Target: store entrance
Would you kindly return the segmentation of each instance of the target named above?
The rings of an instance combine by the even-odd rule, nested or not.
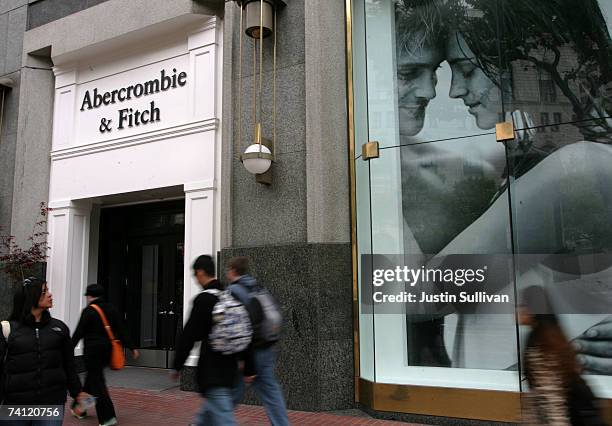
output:
[[[125,326],[135,345],[142,352],[139,361],[127,356],[127,365],[163,368],[171,368],[174,357],[176,334],[182,327],[183,297],[184,229],[184,200],[144,204],[125,207],[103,208],[101,212],[98,275],[98,282],[106,288],[108,296],[125,320]]]

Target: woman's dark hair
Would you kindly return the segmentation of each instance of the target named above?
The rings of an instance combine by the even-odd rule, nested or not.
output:
[[[602,86],[612,80],[612,42],[605,20],[597,0],[471,0],[469,8],[457,0],[449,0],[455,7],[454,21],[450,25],[460,32],[475,55],[478,65],[493,82],[500,87],[513,70],[511,64],[517,61],[534,65],[540,72],[547,73],[572,105],[578,120],[585,117],[590,106],[576,88],[580,87],[594,97]],[[576,68],[571,71],[566,66],[560,62],[568,47],[574,52]],[[543,58],[543,52],[548,52],[547,56]]]
[[[522,305],[529,312],[533,319],[532,329],[527,339],[526,351],[537,348],[545,355],[554,357],[558,371],[566,391],[580,378],[580,367],[577,361],[575,352],[564,334],[554,313],[545,289],[538,286],[532,286],[525,289],[522,293]],[[533,368],[529,357],[525,357],[524,368],[524,373],[529,383],[534,383]]]
[[[23,281],[22,288],[16,292],[13,302],[13,309],[11,314],[9,320],[23,323],[30,314],[33,308],[37,308],[40,298],[41,298],[46,281],[36,277],[28,277]]]

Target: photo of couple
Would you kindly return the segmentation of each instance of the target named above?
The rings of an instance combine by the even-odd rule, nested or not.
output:
[[[507,255],[512,272],[510,281],[490,283],[487,292],[514,293],[520,298],[521,288],[536,285],[546,288],[587,373],[612,376],[612,316],[601,306],[579,314],[571,308],[573,291],[593,295],[593,304],[610,304],[600,290],[612,283],[612,73],[611,2],[592,0],[366,0],[364,5],[367,31],[368,129],[371,134],[396,134],[396,145],[385,147],[399,150],[401,185],[401,222],[403,254],[422,255],[434,261],[448,255]],[[405,365],[517,371],[522,333],[513,314],[493,314],[488,305],[468,309],[453,305],[427,315],[405,311],[406,346]],[[382,80],[385,65],[375,47],[384,39],[391,43],[394,68],[393,82]],[[512,120],[515,131],[515,139],[501,143],[495,140],[495,124]],[[373,231],[373,240],[389,238],[390,230]],[[381,171],[371,177],[373,186],[385,179]],[[383,26],[391,21],[392,34],[385,39]],[[388,120],[390,97],[394,97],[393,120]]]

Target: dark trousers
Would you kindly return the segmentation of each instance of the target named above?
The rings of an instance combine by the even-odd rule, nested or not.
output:
[[[107,388],[103,369],[110,364],[110,347],[104,346],[98,346],[85,349],[85,362],[87,373],[84,385],[84,391],[96,397],[96,411],[99,423],[102,424],[116,416],[114,407]]]

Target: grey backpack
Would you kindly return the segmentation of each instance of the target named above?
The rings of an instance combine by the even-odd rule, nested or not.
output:
[[[251,289],[248,293],[249,306],[246,307],[253,318],[258,318],[254,322],[254,339],[255,343],[270,343],[277,342],[281,337],[283,322],[281,307],[269,291],[264,287],[258,285]]]
[[[280,340],[283,323],[282,311],[280,306],[276,300],[266,288],[258,284],[251,286],[247,286],[240,284],[232,284],[229,288],[233,295],[243,302],[249,314],[253,328],[253,341],[256,346],[263,344],[276,342]]]

